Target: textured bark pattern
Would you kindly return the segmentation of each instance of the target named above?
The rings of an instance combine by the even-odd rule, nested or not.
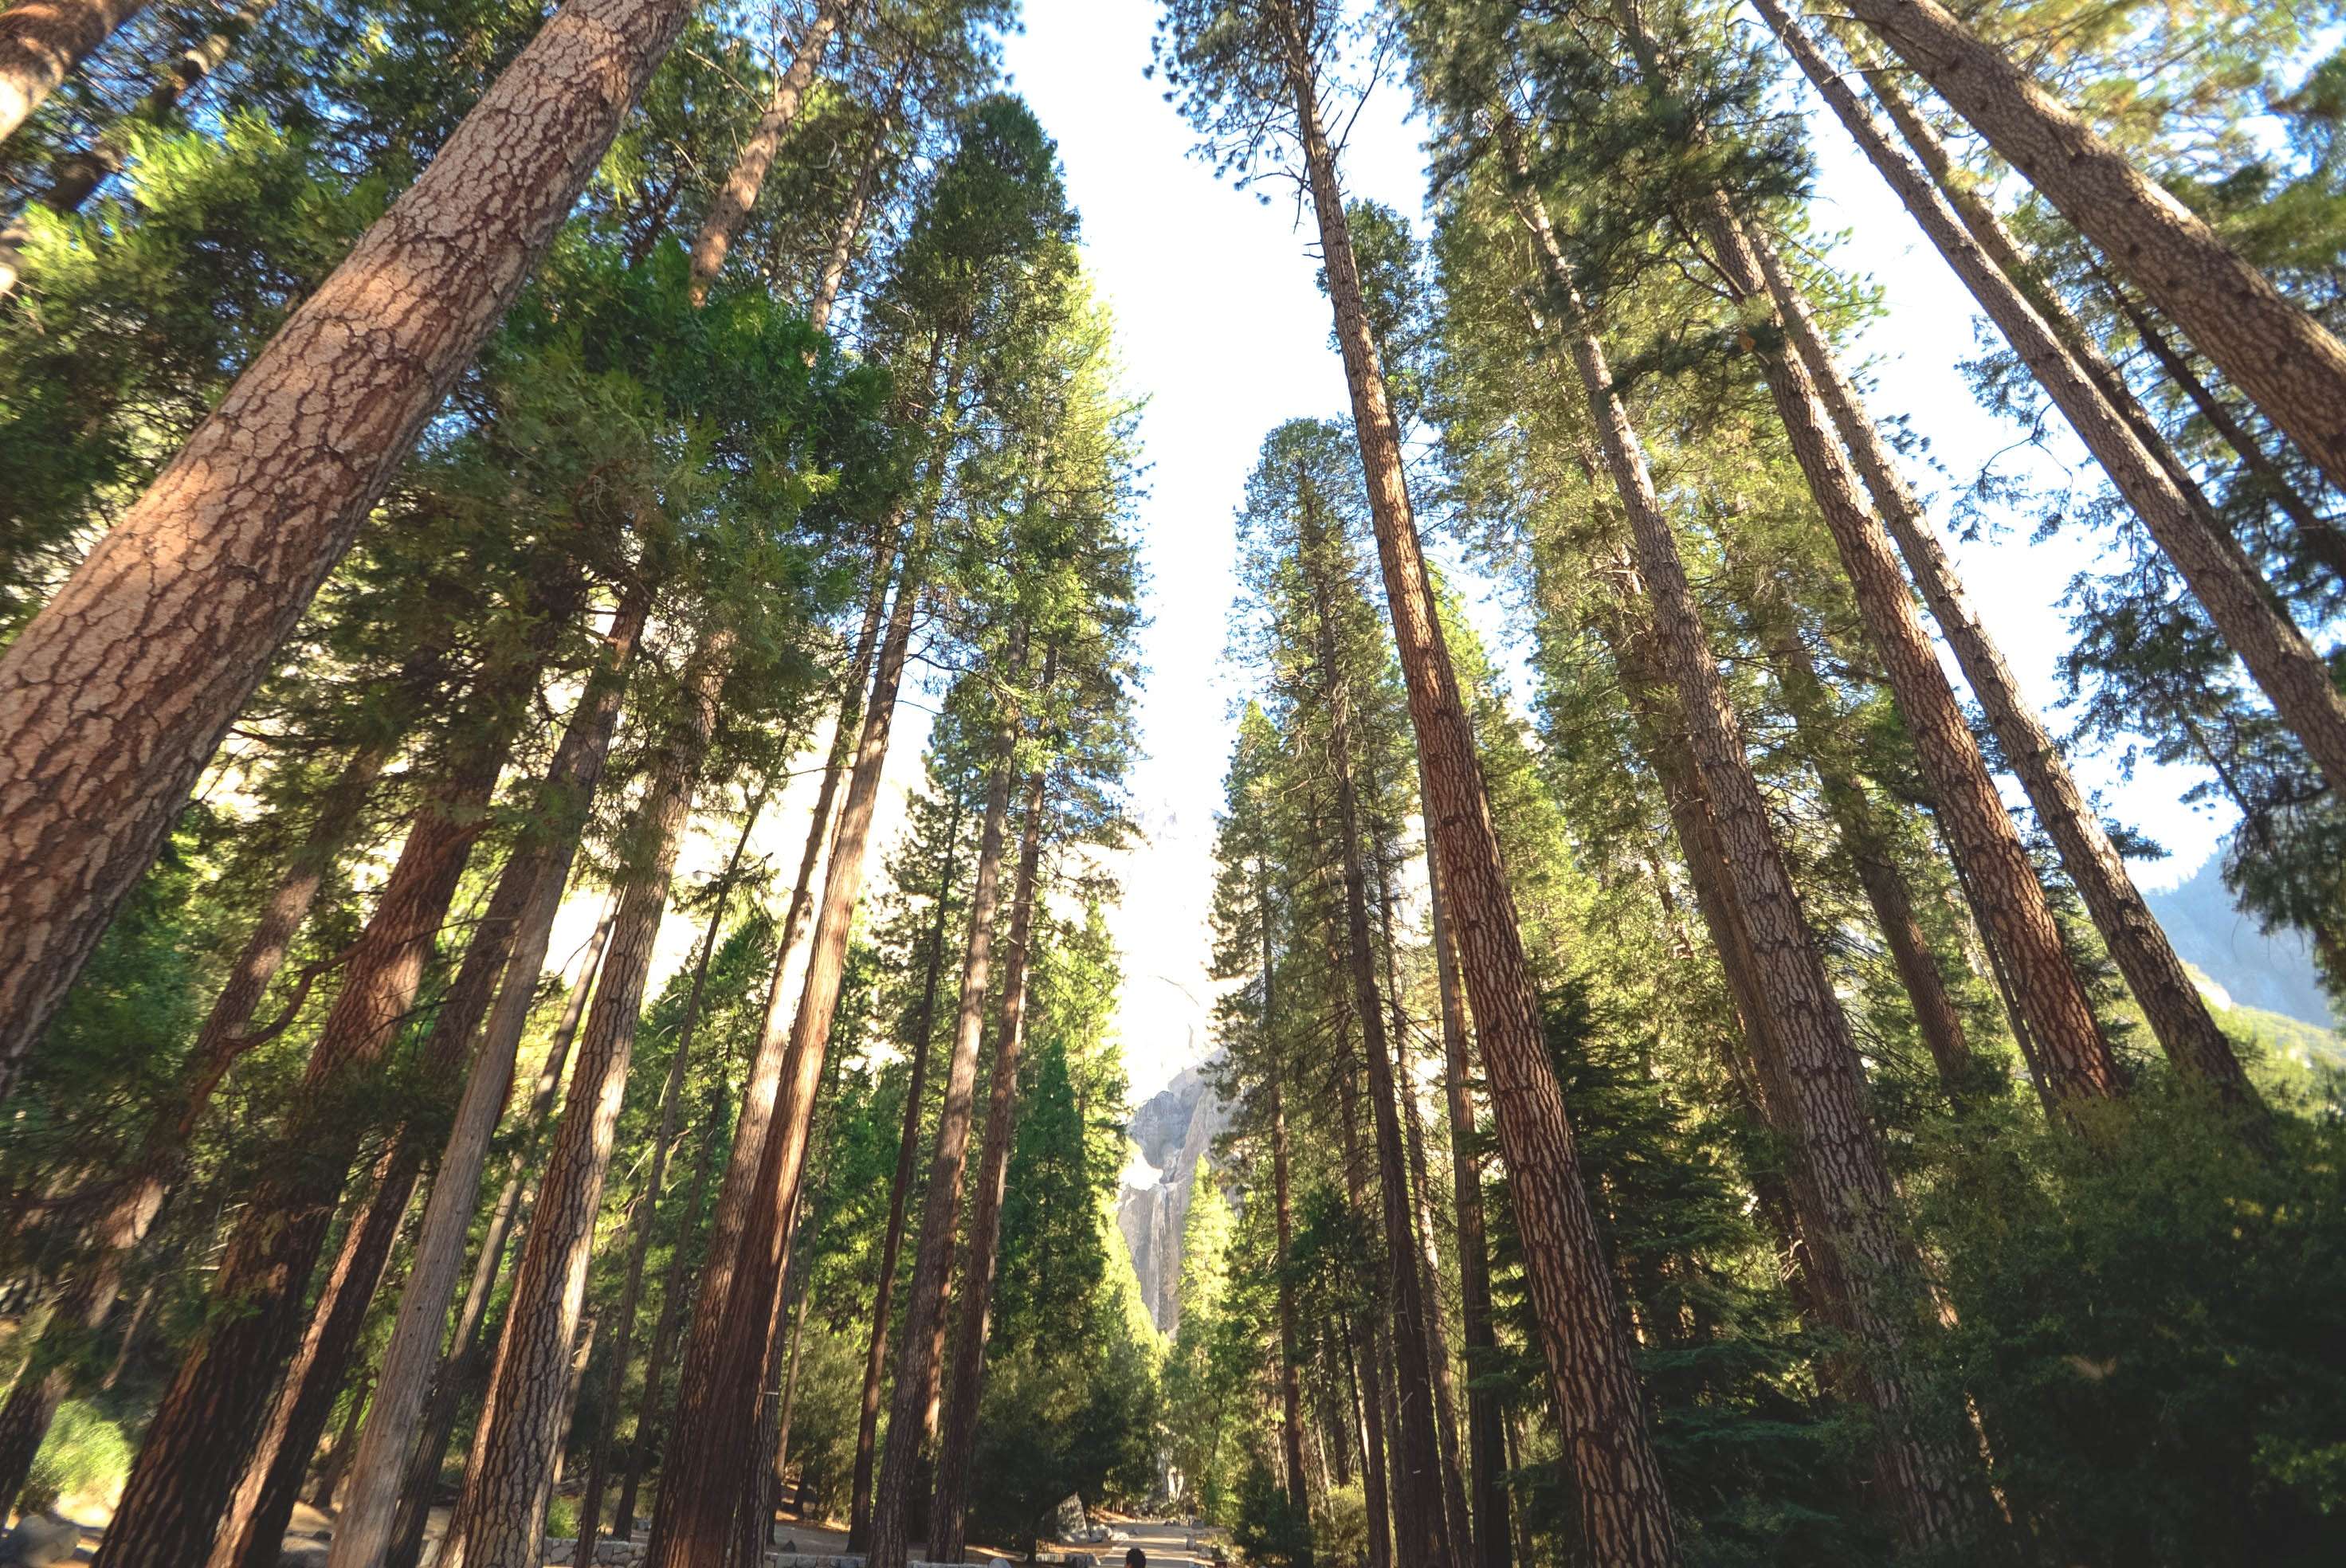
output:
[[[0,659],[0,1096],[124,896],[148,865],[202,767],[453,381],[518,291],[690,8],[683,0],[570,0],[501,76],[423,173],[278,332],[173,460]]]
[[[707,1268],[679,1389],[671,1452],[744,1454],[756,1429],[757,1392],[766,1364],[772,1306],[788,1262],[790,1217],[794,1214],[818,1084],[842,983],[849,936],[864,875],[868,842],[923,578],[926,525],[911,543],[879,657],[814,931],[800,1003],[779,1058],[779,1078],[761,1155],[745,1187],[744,1217],[723,1289]],[[739,1492],[737,1471],[715,1463],[670,1469],[659,1492],[646,1568],[703,1568],[729,1549]],[[780,1007],[768,1009],[767,1036],[776,1035]]]
[[[1528,1288],[1549,1369],[1585,1543],[1600,1566],[1675,1563],[1675,1532],[1620,1315],[1596,1230],[1561,1091],[1550,1067],[1472,729],[1439,626],[1405,484],[1398,437],[1364,311],[1333,153],[1319,120],[1308,47],[1290,5],[1281,0],[1288,76],[1304,150],[1398,651],[1408,688],[1413,726],[1433,793],[1426,806],[1453,887],[1457,943],[1522,1227]]]
[[[201,1562],[210,1547],[299,1329],[302,1298],[359,1143],[348,1099],[391,1047],[410,1011],[474,840],[481,831],[506,748],[501,736],[476,739],[435,799],[420,809],[364,931],[346,963],[343,986],[324,1022],[281,1145],[230,1241],[210,1292],[219,1313],[189,1351],[150,1425],[97,1560],[107,1568]]]
[[[1437,849],[1429,837],[1427,848],[1429,902],[1441,1013],[1445,1100],[1450,1129],[1457,1258],[1461,1287],[1462,1339],[1467,1371],[1466,1481],[1470,1495],[1470,1560],[1476,1568],[1508,1568],[1510,1562],[1501,1410],[1495,1393],[1479,1384],[1478,1371],[1496,1352],[1480,1166],[1469,1145],[1475,1125],[1464,1011],[1449,931],[1448,894]],[[1431,799],[1420,764],[1421,799]]]
[[[712,201],[691,250],[692,297],[701,303],[723,266],[733,237],[755,204],[787,131],[796,118],[807,89],[851,0],[820,0],[806,34],[800,41],[790,66],[777,83],[765,112],[739,153],[726,180]]]
[[[1757,249],[1780,310],[1921,589],[2113,956],[2175,1066],[2235,1097],[2249,1093],[2238,1060],[2146,904],[2052,739],[2021,694],[2000,653],[1971,612],[1958,579],[1806,306],[1770,247]],[[1757,0],[1761,11],[1847,129],[2034,374],[2093,446],[2115,477],[2131,463],[2145,498],[2165,492],[2181,500],[2120,421],[2005,270],[1960,219],[1925,173],[1906,160],[1778,0]],[[2205,535],[2204,522],[2180,517],[2168,525]],[[2280,618],[2258,594],[2259,624]],[[2002,231],[1984,208],[1977,216],[1992,235]]]
[[[394,1533],[393,1518],[427,1399],[492,1138],[512,1088],[516,1054],[586,818],[607,762],[627,684],[649,609],[649,593],[638,586],[621,602],[606,638],[604,663],[569,719],[536,798],[536,831],[516,848],[492,901],[490,940],[505,950],[500,962],[492,945],[477,969],[471,952],[449,1002],[463,1010],[472,1009],[473,985],[502,977],[484,1035],[470,1065],[419,1228],[415,1249],[356,1457],[351,1494],[338,1518],[330,1554],[330,1568],[379,1568]],[[459,1011],[434,1023],[452,1075],[470,1044],[474,1019]],[[608,931],[599,928],[561,1034],[565,1054]],[[554,1090],[546,1084],[530,1125],[542,1121]],[[501,1252],[504,1236],[493,1224],[492,1236]]]
[[[205,1568],[275,1568],[310,1462],[324,1432],[421,1173],[421,1148],[403,1131],[377,1163],[372,1192],[347,1223],[343,1241],[242,1477],[239,1481]]]
[[[1359,803],[1352,768],[1350,697],[1339,668],[1333,628],[1329,545],[1314,494],[1301,489],[1299,561],[1312,599],[1320,700],[1330,727],[1326,765],[1335,798],[1337,846],[1343,884],[1344,958],[1365,1057],[1377,1166],[1396,1367],[1392,1416],[1399,1440],[1393,1450],[1393,1513],[1398,1548],[1405,1563],[1440,1564],[1450,1559],[1440,1456],[1436,1443],[1423,1280],[1412,1217],[1391,1045],[1374,971]]]
[[[649,1166],[633,1206],[627,1257],[615,1322],[607,1382],[590,1449],[589,1467],[582,1493],[575,1561],[590,1563],[600,1526],[601,1500],[611,1431],[623,1400],[644,1273],[670,1156],[678,1134],[683,1092],[706,991],[709,970],[729,909],[732,886],[766,799],[762,789],[746,811],[742,827],[719,880],[718,896],[702,936],[661,1095]],[[624,1512],[618,1518],[617,1538],[627,1540],[632,1528]]]
[[[1842,1324],[1866,1351],[1862,1385],[1881,1420],[1878,1448],[1902,1531],[1916,1545],[1944,1546],[1968,1536],[1974,1507],[1970,1481],[1952,1442],[1933,1441],[1913,1429],[1902,1368],[1920,1303],[1919,1268],[1877,1135],[1867,1113],[1860,1064],[1777,845],[1672,535],[1601,351],[1568,279],[1549,278],[1569,314],[1571,346],[1606,463],[1628,516],[1664,661],[1678,693],[1747,940],[1757,1003],[1768,1011],[1763,1068],[1771,1102],[1794,1145],[1810,1252]],[[1522,192],[1517,206],[1535,235],[1547,225],[1537,198]],[[1550,231],[1542,250],[1560,262]]]
[[[594,1227],[607,1170],[653,951],[733,651],[730,636],[719,632],[696,652],[686,675],[683,710],[665,737],[631,838],[643,859],[627,874],[556,1138],[544,1170],[492,1377],[440,1568],[527,1566],[537,1556],[576,1380],[573,1366]]]
[[[968,917],[955,1023],[905,1309],[904,1325],[891,1395],[890,1420],[875,1490],[869,1568],[903,1568],[910,1557],[913,1482],[923,1442],[933,1431],[948,1319],[955,1231],[960,1218],[973,1118],[975,1072],[991,981],[992,953],[1018,722],[1007,698],[997,729]],[[1024,676],[1023,647],[1012,662]]]
[[[2038,1044],[2039,1087],[2052,1105],[2113,1096],[2120,1088],[2116,1069],[2065,947],[2051,906],[1918,614],[1892,544],[1836,434],[1807,361],[1780,338],[1760,351],[1760,366],[1797,460],[1840,555],[1867,634],[1906,726],[1954,855],[1980,891],[1991,936],[2009,966],[2015,1001]],[[1721,275],[1740,301],[1775,314],[1755,245],[1721,192],[1706,199],[1701,215]]]
[[[960,1563],[964,1554],[972,1460],[974,1456],[1007,1169],[1015,1124],[1046,798],[1046,774],[1038,768],[1027,778],[1023,833],[1005,949],[996,1038],[980,1160],[970,1207],[964,1279],[939,1427],[939,1441],[926,1544],[930,1562]],[[1047,665],[1043,687],[1052,684]]]
[[[0,10],[0,143],[11,137],[81,61],[144,7],[145,0],[21,0]]]
[[[908,1034],[911,1062],[889,1208],[871,1312],[852,1486],[848,1552],[860,1553],[868,1549],[876,1466],[878,1425],[884,1385],[892,1307],[910,1195],[916,1170],[929,1066],[933,1055],[933,1023],[944,966],[950,896],[958,878],[957,856],[962,821],[962,799],[955,795],[946,840],[947,850],[934,897],[933,918],[927,935],[923,989]]]
[[[2214,230],[2035,83],[2023,68],[1933,0],[1851,0],[1847,10],[1872,28],[2063,215],[2127,275],[2336,484],[2346,485],[2346,347],[2222,241]]]

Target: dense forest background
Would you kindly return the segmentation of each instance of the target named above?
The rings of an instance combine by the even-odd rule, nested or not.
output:
[[[1051,1548],[1066,1500],[1203,1518],[1257,1564],[2318,1563],[2346,1547],[2346,1151],[2336,1038],[2310,1016],[2345,998],[2345,421],[2346,65],[2334,6],[1755,0],[1161,0],[1149,74],[1233,195],[1288,206],[1310,247],[1347,394],[1265,430],[1237,509],[1226,779],[1211,854],[1212,1096],[1137,1271],[1117,1196],[1134,1151],[1116,941],[1144,680],[1198,680],[1204,667],[1143,670],[1140,405],[1052,136],[1004,70],[1010,0],[21,0],[0,10],[0,1471],[20,1553],[83,1533],[106,1568],[584,1562],[759,1566],[783,1532],[837,1529],[872,1568]],[[1853,343],[1880,299],[1834,266],[1814,195],[1820,139],[1854,148],[1979,310],[1978,402],[2068,465],[2060,485],[1933,473],[1927,432],[1875,417]],[[2097,547],[2066,591],[2058,709],[2032,704],[1945,544],[2009,516]],[[2155,850],[2077,782],[2080,756],[2181,764],[2234,828],[2210,881],[2146,898],[2128,865]],[[1415,217],[1348,191],[1346,130],[1372,87],[1411,96],[1431,182]],[[2313,975],[2203,984],[2228,910]],[[1465,578],[1511,607],[1497,647]]]

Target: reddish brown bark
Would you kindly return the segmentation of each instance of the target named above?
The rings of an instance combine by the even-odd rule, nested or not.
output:
[[[145,0],[20,0],[0,10],[0,142],[5,142],[87,56],[145,7]]]
[[[2007,161],[2151,299],[2337,484],[2346,487],[2346,346],[2229,248],[2211,228],[2035,83],[2024,68],[1933,0],[1851,0],[1848,10],[1873,29]]]
[[[743,1186],[740,1237],[720,1263],[714,1230],[680,1383],[671,1452],[749,1453],[757,1420],[757,1390],[767,1364],[772,1303],[787,1266],[789,1217],[794,1213],[819,1081],[843,973],[850,930],[862,883],[870,832],[917,604],[923,594],[926,519],[907,549],[863,720],[796,1013],[779,1053],[767,1043],[780,1035],[780,981],[771,995],[759,1058],[775,1057],[777,1078],[760,1155]],[[740,1472],[731,1465],[708,1464],[668,1472],[659,1492],[647,1568],[685,1568],[719,1560],[734,1537],[735,1512],[742,1502]]]
[[[1012,688],[996,698],[1001,702],[968,917],[954,1027],[930,1167],[891,1398],[890,1419],[875,1490],[869,1568],[902,1568],[910,1559],[913,1479],[924,1442],[934,1430],[937,1390],[945,1346],[956,1227],[959,1222],[974,1114],[975,1074],[992,974],[992,957],[1018,718],[1015,687],[1026,677],[1023,630],[1010,661]]]
[[[120,901],[148,866],[215,748],[428,419],[542,254],[690,8],[681,0],[569,0],[501,76],[424,172],[280,329],[195,433],[0,659],[0,902],[14,911],[0,934],[0,1093],[3,1096]]]
[[[1594,1562],[1603,1565],[1662,1564],[1677,1561],[1676,1532],[1633,1368],[1632,1354],[1599,1243],[1561,1092],[1550,1066],[1473,733],[1440,627],[1408,495],[1395,424],[1363,303],[1333,152],[1319,118],[1311,47],[1289,0],[1278,0],[1285,70],[1305,158],[1395,636],[1419,748],[1433,790],[1428,811],[1453,888],[1457,945],[1523,1231],[1528,1287],[1557,1410],[1584,1540]]]
[[[610,940],[566,1101],[563,1120],[545,1167],[491,1380],[440,1568],[523,1563],[537,1554],[575,1383],[570,1359],[576,1344],[595,1219],[609,1163],[652,953],[735,647],[729,633],[713,633],[689,658],[683,680],[683,709],[663,738],[648,789],[629,833],[632,863],[625,871]]]
[[[451,1076],[466,1058],[482,999],[492,983],[499,989],[469,1069],[419,1227],[413,1263],[403,1292],[356,1458],[351,1495],[339,1517],[330,1556],[331,1568],[377,1568],[396,1533],[394,1514],[426,1406],[492,1136],[512,1089],[516,1054],[587,812],[600,781],[652,596],[638,584],[623,596],[607,635],[602,663],[567,723],[536,797],[534,830],[518,843],[500,882],[478,963],[470,952],[434,1034]],[[558,1038],[565,1056],[608,930],[607,919],[597,934]],[[530,1125],[541,1122],[554,1091],[544,1084]],[[501,1255],[504,1233],[493,1221],[492,1237]],[[435,1477],[445,1434],[431,1454]]]
[[[784,137],[797,117],[807,87],[852,0],[819,0],[807,31],[799,42],[789,67],[776,82],[765,112],[737,156],[726,180],[712,201],[691,250],[692,299],[701,303],[724,264],[734,236],[755,204]]]

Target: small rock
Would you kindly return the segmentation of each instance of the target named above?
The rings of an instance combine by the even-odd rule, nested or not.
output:
[[[23,1518],[5,1537],[0,1537],[0,1563],[14,1568],[46,1568],[74,1561],[80,1540],[81,1527],[74,1522],[53,1512],[41,1512]]]

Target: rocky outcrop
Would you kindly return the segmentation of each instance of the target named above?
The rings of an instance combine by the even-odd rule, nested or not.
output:
[[[1183,1071],[1163,1090],[1137,1107],[1127,1132],[1156,1178],[1146,1185],[1134,1185],[1128,1177],[1119,1196],[1118,1220],[1147,1305],[1159,1330],[1169,1335],[1178,1325],[1182,1237],[1196,1169],[1230,1118],[1229,1110],[1194,1068]]]

